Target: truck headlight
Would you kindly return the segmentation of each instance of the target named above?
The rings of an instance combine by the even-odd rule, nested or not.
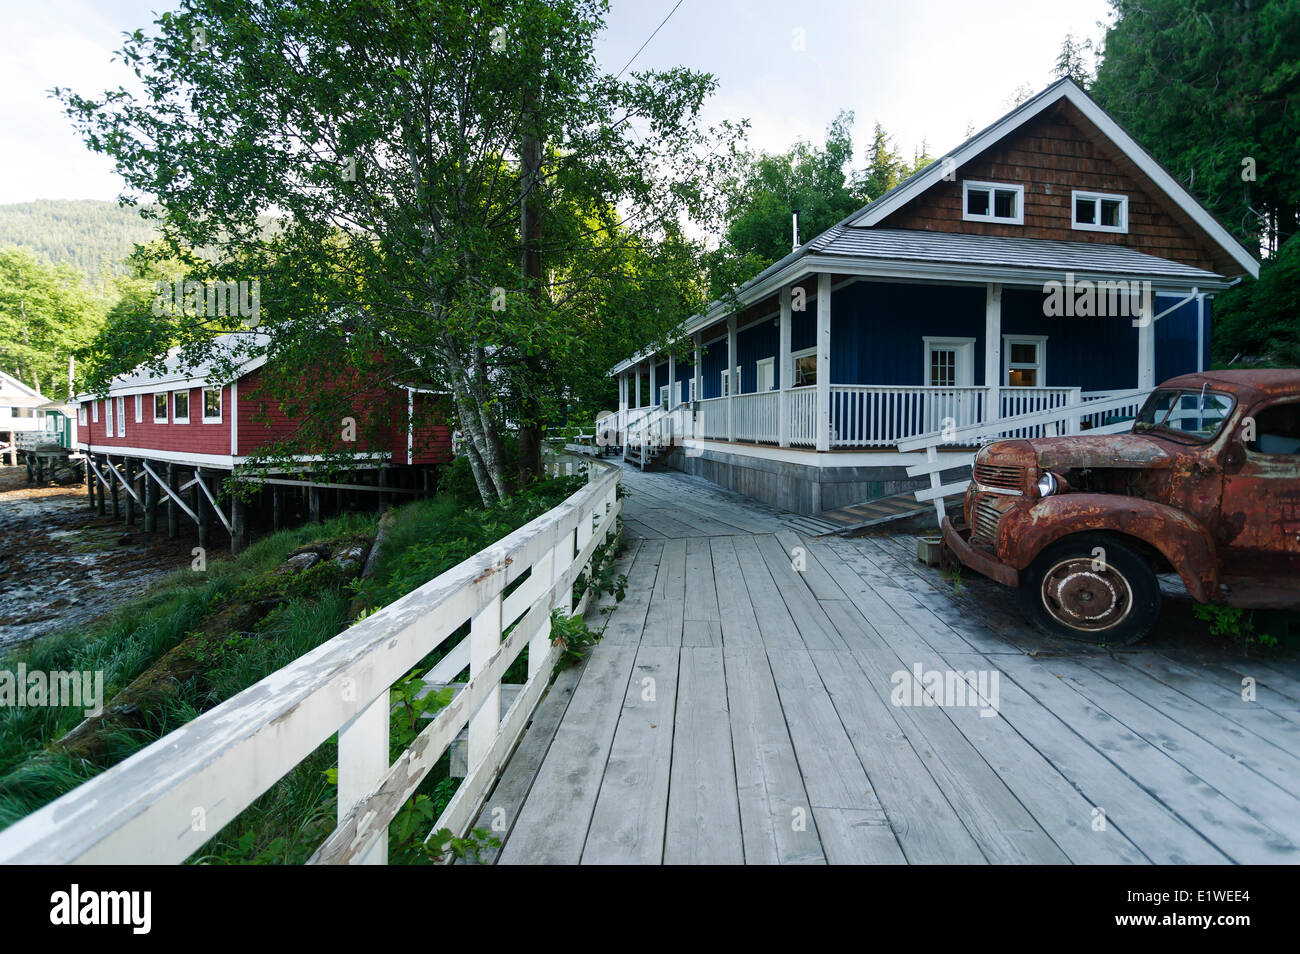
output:
[[[1059,483],[1055,475],[1050,472],[1044,472],[1039,477],[1037,481],[1037,489],[1039,497],[1047,497],[1056,493],[1059,488]]]

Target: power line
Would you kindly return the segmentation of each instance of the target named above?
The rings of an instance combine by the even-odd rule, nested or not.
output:
[[[667,16],[661,22],[616,75],[616,79],[620,77],[636,59],[654,37],[667,22],[681,5],[684,0],[677,0],[677,2]]]

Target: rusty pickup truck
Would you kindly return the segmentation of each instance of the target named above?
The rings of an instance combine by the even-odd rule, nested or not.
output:
[[[1127,433],[997,441],[979,449],[959,522],[945,518],[942,525],[944,556],[1016,590],[1022,613],[1040,628],[1055,634],[1100,644],[1121,645],[1143,638],[1157,620],[1162,599],[1157,574],[1176,573],[1195,601],[1247,608],[1300,608],[1300,370],[1209,371],[1172,378],[1151,393]]]

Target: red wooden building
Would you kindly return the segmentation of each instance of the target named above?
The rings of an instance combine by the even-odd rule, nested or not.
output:
[[[286,413],[279,403],[263,393],[264,355],[246,359],[220,381],[210,371],[211,363],[192,368],[170,353],[161,372],[142,368],[114,379],[105,395],[77,394],[78,421],[77,448],[86,455],[90,502],[103,514],[110,498],[115,516],[124,504],[127,522],[134,522],[137,508],[143,509],[146,530],[155,529],[158,504],[166,505],[169,534],[176,535],[179,513],[197,522],[203,546],[213,519],[227,530],[236,551],[245,543],[250,509],[278,527],[291,512],[301,510],[318,520],[323,506],[340,509],[365,494],[383,506],[390,494],[428,491],[434,486],[437,468],[452,459],[451,433],[445,417],[445,396],[413,383],[394,382],[390,387],[366,392],[352,421],[342,420],[334,445],[298,455],[284,468],[251,470],[250,459],[276,442],[299,432],[305,415]],[[346,455],[348,476],[343,482],[319,472],[324,454]],[[229,493],[228,479],[243,474],[259,487],[251,499]],[[218,340],[217,349],[235,355],[234,335]]]

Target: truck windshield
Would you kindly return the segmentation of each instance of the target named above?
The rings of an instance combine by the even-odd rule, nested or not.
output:
[[[1236,401],[1230,394],[1204,389],[1157,389],[1149,398],[1135,419],[1133,432],[1160,430],[1201,442],[1208,442],[1214,439],[1230,416]]]

